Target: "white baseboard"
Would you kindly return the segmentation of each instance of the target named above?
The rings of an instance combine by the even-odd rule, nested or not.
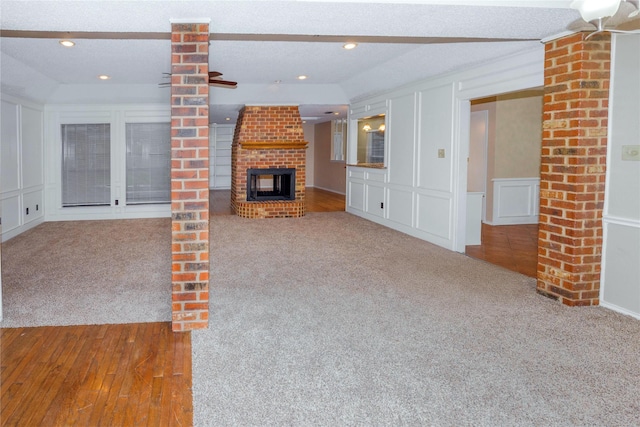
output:
[[[614,304],[609,303],[605,301],[600,300],[600,306],[620,313],[626,315],[630,316],[639,320],[640,320],[640,313],[637,313],[618,306]]]

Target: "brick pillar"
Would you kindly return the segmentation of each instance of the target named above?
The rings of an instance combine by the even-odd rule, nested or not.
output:
[[[537,289],[540,293],[559,300],[566,305],[579,306],[598,305],[599,299],[602,235],[602,209],[604,203],[610,58],[610,35],[606,33],[597,35],[585,40],[586,33],[579,33],[545,43],[545,90],[543,114],[543,134],[540,191],[540,207],[538,273]]]
[[[208,190],[209,138],[208,113],[209,106],[208,61],[209,24],[172,24],[171,109],[171,183],[172,237],[172,323],[174,331],[184,331],[208,327],[209,246],[209,194]]]

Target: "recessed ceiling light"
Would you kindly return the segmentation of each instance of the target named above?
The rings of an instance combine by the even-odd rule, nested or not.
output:
[[[111,78],[110,76],[106,75],[99,75],[98,78],[102,80],[107,80]]]
[[[350,43],[345,43],[343,46],[344,49],[348,50],[355,49],[353,48],[357,47],[357,43],[349,42]]]
[[[67,47],[72,47],[76,44],[73,41],[69,40],[60,40],[59,42],[62,46]]]
[[[339,115],[341,113],[337,112],[332,113],[335,115]]]
[[[308,76],[304,75],[299,75],[297,78],[300,80],[304,80],[308,78]]]
[[[225,118],[226,121],[230,121],[230,118],[228,117]]]

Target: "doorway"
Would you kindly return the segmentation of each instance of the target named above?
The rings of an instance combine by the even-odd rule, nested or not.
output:
[[[483,193],[481,210],[480,241],[469,240],[464,250],[467,255],[534,277],[537,269],[537,241],[540,163],[541,156],[543,89],[530,89],[478,99],[471,100],[467,181],[468,195]],[[474,207],[468,201],[468,209]]]

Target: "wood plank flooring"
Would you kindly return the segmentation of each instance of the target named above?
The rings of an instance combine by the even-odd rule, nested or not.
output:
[[[22,328],[5,328],[0,330],[1,426],[191,426],[193,418],[191,360],[191,333],[172,333],[170,323],[133,324]]]
[[[306,207],[306,212],[322,212],[345,211],[345,196],[340,194],[312,187],[307,187],[305,191]],[[230,203],[230,190],[210,190],[210,215],[228,215],[232,214]]]
[[[466,254],[474,258],[481,259],[489,262],[534,278],[537,276],[538,224],[494,226],[482,224],[481,245],[466,246]]]

